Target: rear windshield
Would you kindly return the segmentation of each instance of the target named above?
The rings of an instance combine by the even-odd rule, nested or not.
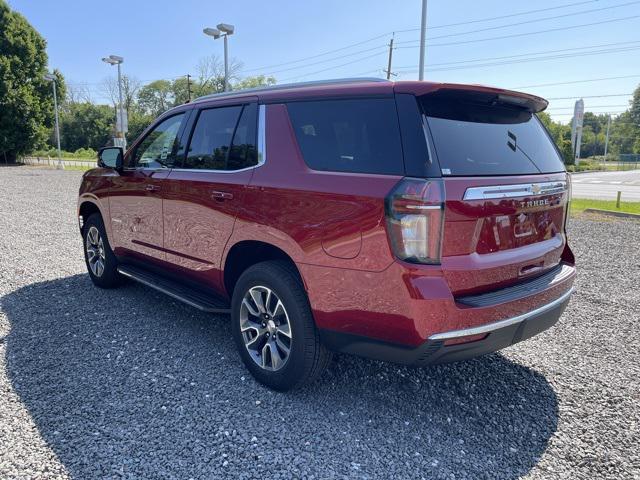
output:
[[[401,141],[395,103],[392,98],[370,98],[368,99],[352,99],[291,102],[287,107],[299,146],[305,161],[311,169],[329,171],[403,175],[404,169]]]
[[[468,99],[442,98],[426,96],[421,98],[422,108],[426,115],[443,175],[462,176],[489,175],[507,175],[548,173],[564,171],[564,165],[554,145],[536,116],[522,109],[504,105],[475,102]]]

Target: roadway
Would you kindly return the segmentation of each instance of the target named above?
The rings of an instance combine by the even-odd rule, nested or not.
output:
[[[618,191],[622,191],[622,201],[640,201],[640,170],[629,170],[631,171],[597,172],[572,174],[572,189],[574,198],[599,199],[608,200],[615,199]]]

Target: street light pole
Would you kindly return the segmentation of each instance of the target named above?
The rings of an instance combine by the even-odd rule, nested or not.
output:
[[[420,47],[419,70],[419,80],[424,80],[425,47],[426,37],[427,6],[427,0],[422,0],[421,30],[420,39]]]
[[[122,136],[122,140],[123,148],[126,149],[125,122],[125,115],[123,105],[122,90],[122,86],[121,65],[124,61],[123,57],[118,56],[112,55],[103,58],[102,61],[111,65],[117,65],[118,79],[118,84],[119,106],[117,114],[116,126],[119,118],[120,127],[119,132]]]
[[[53,90],[54,103],[55,123],[56,138],[57,146],[58,160],[57,169],[64,169],[64,166],[62,162],[61,149],[60,140],[59,121],[59,117],[57,99],[56,79],[55,75],[51,74],[45,74],[45,79],[52,82]]]
[[[228,34],[225,34],[224,37],[224,92],[229,91],[229,86],[228,63]]]
[[[120,108],[119,109],[120,123],[120,127],[122,135],[124,146],[125,151],[126,149],[126,136],[124,132],[124,115],[123,104],[122,91],[121,68],[121,63],[123,62],[118,62],[117,65],[118,79],[119,101]]]
[[[204,28],[203,31],[204,34],[211,36],[215,39],[222,37],[224,37],[224,91],[229,91],[229,79],[228,56],[228,36],[233,34],[235,30],[234,26],[229,24],[221,23],[217,25],[217,28]]]

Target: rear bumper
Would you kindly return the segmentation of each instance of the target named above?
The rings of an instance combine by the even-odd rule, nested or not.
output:
[[[478,326],[433,334],[424,343],[414,348],[361,336],[321,329],[321,337],[326,346],[337,351],[385,361],[409,365],[420,366],[431,364],[452,362],[464,360],[500,350],[521,341],[529,338],[551,327],[556,323],[568,304],[573,288],[571,288],[558,298],[533,310],[515,316]],[[453,341],[460,341],[469,336],[481,336],[480,339],[466,343],[448,344]]]

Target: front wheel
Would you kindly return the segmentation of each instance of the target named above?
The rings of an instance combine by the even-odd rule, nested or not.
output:
[[[235,286],[232,301],[232,309],[233,335],[243,362],[257,380],[270,388],[281,391],[289,390],[314,380],[324,371],[331,359],[331,354],[320,342],[306,294],[297,274],[292,266],[288,262],[278,261],[269,261],[254,265],[243,273]]]
[[[83,228],[84,256],[88,272],[93,283],[100,288],[113,288],[119,286],[123,281],[123,277],[117,272],[117,259],[112,251],[107,238],[106,232],[102,218],[99,214],[95,213],[90,216],[86,221]]]

